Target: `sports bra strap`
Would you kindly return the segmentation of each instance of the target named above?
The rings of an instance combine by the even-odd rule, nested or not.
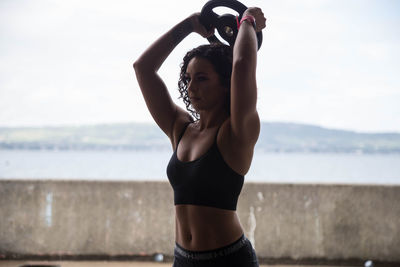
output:
[[[191,122],[187,123],[186,123],[178,139],[177,144],[175,149],[177,149],[178,145],[180,142],[180,141],[184,134],[189,124],[193,123]],[[219,131],[222,125],[222,124],[218,127],[215,137],[215,141],[214,139],[215,144],[216,144]]]
[[[191,122],[187,123],[186,122],[185,126],[184,126],[182,131],[178,139],[177,144],[175,149],[177,149],[178,145],[186,130],[188,126]]]
[[[219,131],[222,125],[222,123],[218,128],[216,133],[215,136],[215,141],[214,139],[215,144],[216,144]]]

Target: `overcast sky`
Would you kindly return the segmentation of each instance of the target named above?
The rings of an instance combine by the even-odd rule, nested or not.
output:
[[[152,122],[137,84],[131,64],[152,42],[176,23],[192,13],[199,11],[206,1],[169,0],[165,1],[103,0],[0,0],[0,126],[72,125],[139,121]],[[274,0],[245,0],[245,5],[262,7],[267,19],[267,27],[263,32],[264,39],[258,58],[258,109],[262,121],[280,121],[313,124],[327,127],[367,132],[400,131],[400,15],[400,1],[392,0]],[[180,62],[186,51],[208,41],[195,34],[191,34],[173,52],[164,64],[160,72],[174,99],[178,102],[177,82]]]

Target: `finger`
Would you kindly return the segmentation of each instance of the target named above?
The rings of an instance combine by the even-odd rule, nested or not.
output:
[[[207,35],[211,36],[212,35],[215,33],[215,27],[211,28],[208,32],[207,30]]]
[[[209,30],[207,30],[204,28],[201,34],[204,38],[207,38],[213,35],[215,31],[215,28],[214,27]]]
[[[263,23],[262,22],[260,26],[262,27],[262,29],[266,27],[266,24],[264,20]]]

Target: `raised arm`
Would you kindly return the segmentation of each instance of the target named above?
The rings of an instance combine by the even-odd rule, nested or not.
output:
[[[139,85],[148,108],[152,116],[160,128],[172,139],[172,133],[174,124],[177,118],[186,118],[190,121],[190,115],[185,111],[177,106],[173,101],[169,93],[167,88],[157,72],[165,60],[175,47],[187,36],[192,32],[196,32],[206,37],[213,33],[207,31],[201,25],[199,21],[199,15],[197,12],[176,25],[151,45],[136,61],[133,65]]]
[[[257,96],[256,69],[257,61],[257,43],[256,32],[261,31],[265,26],[265,18],[260,8],[248,8],[242,16],[250,15],[256,18],[256,30],[250,21],[245,20],[240,27],[233,51],[233,65],[231,85],[231,127],[233,135],[241,144],[255,144],[259,135],[260,123],[256,108]]]

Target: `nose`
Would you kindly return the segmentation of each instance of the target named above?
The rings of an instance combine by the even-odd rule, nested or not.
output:
[[[196,90],[196,86],[194,86],[193,81],[190,81],[187,86],[188,92],[195,92]]]

